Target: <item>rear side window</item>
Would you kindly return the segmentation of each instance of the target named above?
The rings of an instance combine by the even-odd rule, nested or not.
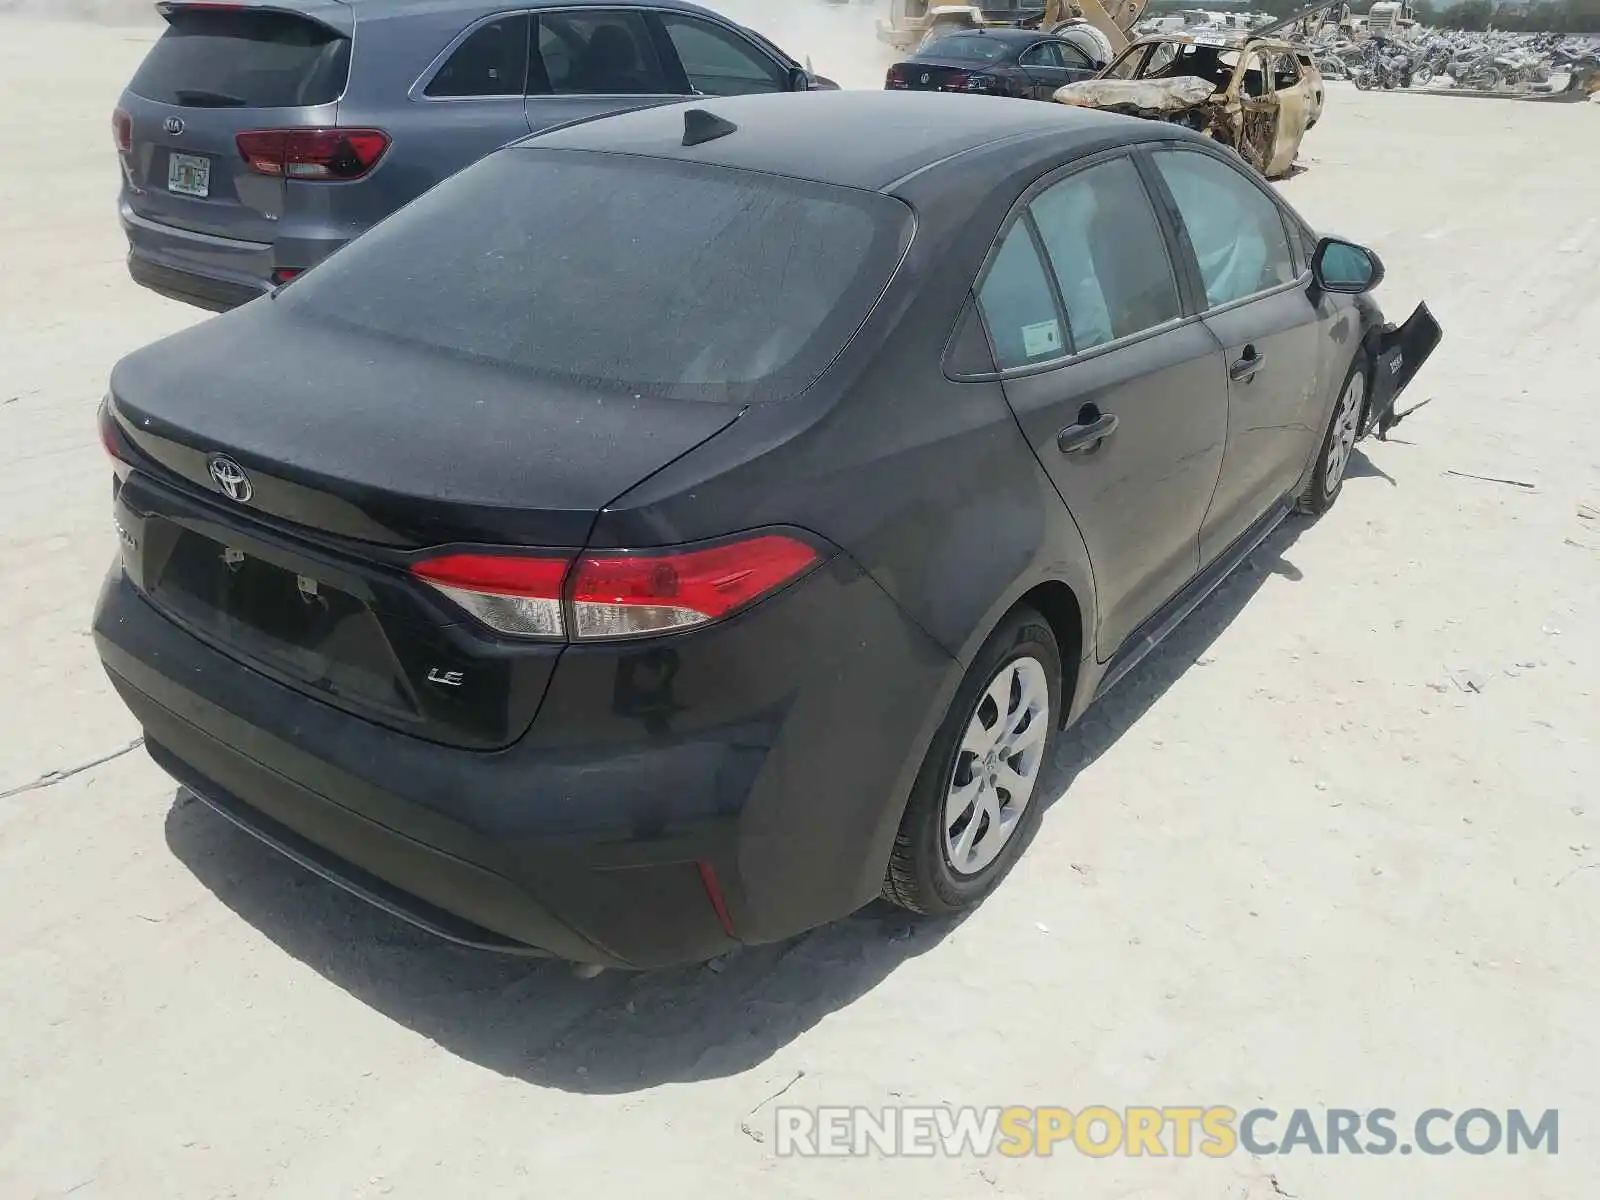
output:
[[[426,88],[425,95],[436,98],[450,98],[523,96],[526,84],[530,19],[527,14],[515,14],[491,21],[475,29],[451,55]]]
[[[530,80],[529,93],[620,95],[674,94],[680,90],[669,82],[642,14],[623,10],[587,10],[538,14],[534,78]]]
[[[168,26],[142,63],[128,88],[135,94],[158,103],[190,107],[284,108],[330,104],[341,96],[348,81],[350,41],[337,32],[311,19],[283,12],[179,8],[168,17]]]
[[[449,179],[333,256],[280,294],[276,302],[304,317],[580,385],[726,403],[782,398],[806,389],[851,339],[892,278],[912,232],[911,210],[887,196],[765,174],[643,157],[531,149],[503,151]]]
[[[1020,56],[1019,63],[1025,67],[1061,68],[1067,65],[1061,58],[1058,43],[1045,42],[1030,47]]]
[[[993,344],[996,362],[1001,369],[1010,369],[1058,359],[1067,353],[1065,335],[1047,274],[1034,245],[1029,219],[1025,217],[1012,224],[979,291],[980,307]]]

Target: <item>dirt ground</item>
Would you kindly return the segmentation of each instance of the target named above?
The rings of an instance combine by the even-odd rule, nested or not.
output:
[[[1064,743],[1041,835],[1004,887],[964,923],[919,927],[876,907],[837,926],[709,968],[581,981],[560,966],[501,960],[439,945],[307,875],[184,798],[135,747],[136,729],[100,674],[86,630],[94,593],[113,549],[106,467],[92,421],[110,366],[122,354],[200,316],[135,289],[123,269],[108,116],[148,32],[0,17],[0,615],[0,1196],[123,1198],[445,1196],[1079,1197],[1085,1200],[1438,1200],[1589,1195],[1600,1168],[1600,960],[1600,703],[1600,479],[1595,348],[1600,345],[1600,159],[1571,151],[1600,139],[1600,109],[1362,93],[1337,84],[1286,193],[1315,222],[1378,247],[1390,270],[1379,296],[1396,317],[1426,296],[1448,333],[1409,399],[1437,401],[1363,456],[1331,515],[1284,529]],[[798,1076],[784,1100],[796,1104],[1184,1105],[1560,1110],[1560,1155],[1186,1160],[1055,1158],[808,1161],[776,1157],[763,1100]],[[875,50],[828,53],[828,26],[757,21],[846,82],[877,83]],[[869,26],[856,8],[829,19]]]

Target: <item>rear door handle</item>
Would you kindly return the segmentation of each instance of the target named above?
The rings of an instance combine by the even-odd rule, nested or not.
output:
[[[1118,417],[1111,413],[1101,413],[1091,405],[1079,414],[1079,423],[1062,429],[1057,436],[1058,449],[1063,455],[1089,452],[1095,449],[1117,429]]]
[[[1252,378],[1264,364],[1266,358],[1252,346],[1248,344],[1244,349],[1242,356],[1229,366],[1229,379],[1235,382],[1245,382]]]

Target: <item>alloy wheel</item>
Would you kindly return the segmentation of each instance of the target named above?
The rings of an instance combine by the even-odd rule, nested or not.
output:
[[[959,747],[944,807],[944,853],[950,868],[960,875],[974,875],[995,861],[1014,833],[1034,791],[1042,766],[1051,715],[1048,680],[1044,666],[1035,658],[1023,656],[1004,664],[981,695]]]
[[[1329,442],[1323,486],[1324,494],[1330,496],[1338,489],[1357,439],[1360,418],[1365,390],[1364,376],[1359,370],[1351,376],[1339,401]]]

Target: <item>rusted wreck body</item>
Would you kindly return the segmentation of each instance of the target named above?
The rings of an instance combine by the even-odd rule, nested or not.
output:
[[[1054,93],[1057,102],[1183,124],[1209,134],[1234,149],[1267,177],[1283,176],[1292,166],[1305,133],[1321,116],[1324,84],[1306,52],[1281,39],[1223,33],[1159,34],[1134,42],[1095,79],[1068,85]]]

